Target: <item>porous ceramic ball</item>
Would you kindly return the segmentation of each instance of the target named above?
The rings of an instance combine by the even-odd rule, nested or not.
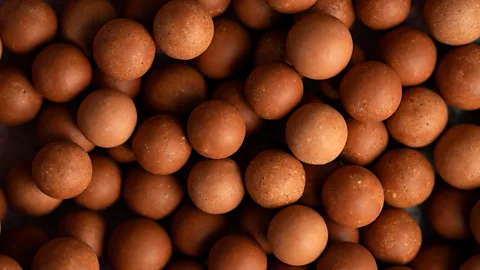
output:
[[[26,123],[34,119],[40,110],[43,102],[43,98],[41,94],[35,90],[32,84],[24,73],[20,70],[16,68],[0,68],[0,123],[4,125],[18,125]]]
[[[431,35],[437,40],[445,44],[454,46],[463,45],[473,42],[480,37],[480,7],[476,0],[463,0],[459,1],[437,0],[426,0],[424,7],[424,19]]]
[[[267,239],[267,232],[268,226],[275,212],[269,209],[264,208],[253,202],[244,203],[242,208],[240,211],[239,225],[242,230],[249,235],[256,241],[257,241],[267,255],[272,253],[270,245]]]
[[[475,255],[473,256],[463,263],[459,270],[472,270],[479,269],[480,267],[480,255]]]
[[[90,63],[84,52],[74,45],[68,44],[52,44],[41,51],[36,57],[32,66],[32,79],[36,90],[40,92],[46,99],[58,103],[71,101],[88,87],[92,78],[92,68]]]
[[[285,46],[288,33],[284,30],[272,30],[264,33],[260,36],[256,44],[254,51],[254,62],[255,66],[276,62],[283,62],[286,58],[286,48]]]
[[[30,226],[25,227],[19,227],[3,231],[0,240],[0,252],[12,258],[17,262],[25,269],[29,269],[33,258],[34,258],[35,254],[44,244],[50,240],[49,236],[43,229],[36,227]]]
[[[330,174],[338,168],[342,166],[338,160],[335,160],[324,165],[318,165],[302,164],[304,168],[305,172],[305,186],[304,191],[301,198],[299,199],[299,203],[308,206],[313,207],[317,207],[321,205],[321,192],[325,181]]]
[[[123,3],[123,16],[134,20],[139,22],[149,29],[151,29],[157,12],[164,5],[171,0],[124,0]]]
[[[246,188],[250,196],[256,203],[265,208],[277,208],[291,204],[297,201],[302,196],[305,185],[305,172],[300,161],[288,153],[281,150],[271,149],[262,152],[255,156],[248,166],[245,173],[245,182]]]
[[[340,20],[349,28],[352,26],[355,20],[355,13],[353,5],[352,0],[317,0],[315,4],[308,12],[322,12],[329,15],[335,17]]]
[[[328,105],[318,102],[314,102],[302,106],[295,111],[289,118],[286,127],[285,136],[288,147],[297,158],[304,163],[316,165],[322,165],[332,161],[340,155],[343,150],[346,143],[348,134],[347,125],[342,115],[336,110]]]
[[[348,64],[352,54],[353,48],[353,43],[351,35],[348,28],[338,19],[329,15],[318,12],[306,16],[294,24],[288,35],[286,45],[286,50],[289,61],[296,70],[302,75],[310,79],[321,80],[327,79],[333,77],[341,72]]]
[[[137,96],[140,90],[142,79],[141,77],[131,80],[119,80],[102,72],[100,68],[96,67],[93,74],[92,85],[96,88],[111,88],[119,91],[129,96],[133,99]]]
[[[354,243],[359,243],[360,241],[360,232],[358,228],[353,228],[339,224],[335,222],[328,218],[326,218],[325,221],[327,226],[328,234],[328,242],[331,243],[341,243],[345,242]]]
[[[77,123],[80,130],[89,141],[98,146],[106,148],[115,147],[124,143],[130,138],[135,128],[137,121],[137,113],[135,105],[131,98],[121,92],[111,89],[101,89],[94,91],[87,96],[81,103],[77,113]]]
[[[411,9],[411,0],[360,0],[355,2],[355,9],[358,19],[365,25],[374,30],[385,30],[399,25],[405,21]]]
[[[0,267],[2,267],[2,269],[9,270],[22,270],[22,267],[12,258],[2,254],[0,254]]]
[[[26,0],[9,0],[1,2],[4,4],[0,7],[0,36],[4,46],[14,53],[21,54],[28,53],[49,41],[55,36],[58,26],[56,13],[47,2],[42,0],[38,1]]]
[[[206,10],[210,15],[210,16],[215,17],[220,15],[226,11],[226,10],[229,6],[231,1],[229,0],[196,0],[199,2],[203,5]]]
[[[424,87],[415,87],[403,91],[402,100],[397,110],[387,121],[387,126],[392,137],[399,142],[410,147],[423,147],[428,145],[438,138],[445,128],[448,121],[448,109],[446,104],[442,97],[436,93]]]
[[[71,142],[65,141],[56,141],[43,146],[34,158],[32,166],[32,172],[33,180],[42,192],[51,197],[59,199],[67,199],[75,197],[84,191],[88,186],[92,178],[92,163],[88,153],[79,146]]]
[[[435,76],[435,82],[438,89],[448,104],[464,110],[476,110],[480,108],[480,78],[478,75],[480,72],[480,46],[475,44],[471,44],[451,49],[443,57],[439,62]]]
[[[139,23],[130,19],[118,18],[110,21],[103,25],[96,34],[93,43],[93,55],[96,63],[103,73],[118,80],[134,80],[144,75],[150,68],[153,62],[155,55],[155,44],[149,32]]]
[[[147,219],[136,218],[125,221],[113,230],[112,234],[109,238],[107,251],[109,260],[114,268],[119,270],[144,269],[162,269],[169,262],[172,252],[172,248],[169,236],[162,226],[151,220]]]
[[[383,210],[379,217],[371,224],[365,227],[362,231],[362,242],[372,253],[378,261],[394,264],[407,264],[415,258],[420,249],[422,242],[422,233],[420,228],[415,219],[402,209],[390,208]]]
[[[411,264],[412,268],[416,270],[426,270],[437,269],[441,270],[458,269],[462,264],[466,258],[464,258],[465,254],[455,246],[453,245],[442,243],[433,243],[423,247],[418,254]]]
[[[178,260],[169,265],[166,269],[169,270],[205,270],[206,268],[204,265],[198,262],[191,260]]]
[[[259,30],[263,30],[271,28],[275,23],[279,22],[281,18],[281,14],[272,9],[270,5],[264,0],[232,0],[232,5],[233,11],[237,18],[245,25],[250,29]]]
[[[337,243],[328,247],[317,262],[316,267],[317,270],[321,270],[328,269],[333,270],[348,269],[371,270],[377,270],[377,265],[375,260],[373,256],[366,248],[359,244],[353,243]]]
[[[480,202],[478,201],[477,201],[471,211],[470,216],[469,224],[471,231],[472,234],[477,242],[480,243]]]
[[[435,167],[440,176],[449,184],[454,187],[467,190],[480,187],[480,172],[477,166],[480,161],[480,129],[477,125],[465,124],[460,124],[452,127],[443,134],[435,146],[434,155]]]
[[[117,162],[123,164],[135,162],[136,158],[133,152],[130,141],[120,145],[116,147],[106,149],[106,151],[110,156],[113,159]]]
[[[206,51],[212,41],[214,34],[214,26],[212,18],[202,4],[195,0],[172,0],[164,5],[158,12],[155,18],[153,26],[153,35],[157,44],[164,53],[171,58],[183,60],[189,60],[197,57]]]
[[[379,122],[387,119],[396,111],[400,104],[402,96],[402,86],[400,78],[393,69],[385,64],[375,61],[364,61],[352,67],[343,78],[340,85],[340,99],[347,113],[355,119],[361,122]]]
[[[278,259],[287,264],[297,266],[309,264],[316,260],[324,250],[327,244],[328,234],[327,227],[323,218],[314,210],[306,206],[298,205],[293,205],[279,211],[272,219],[268,227],[267,238],[273,253]]]
[[[317,1],[318,0],[297,0],[293,1],[289,0],[267,0],[268,4],[275,10],[278,12],[286,14],[293,14],[301,12],[306,10],[312,7]]]

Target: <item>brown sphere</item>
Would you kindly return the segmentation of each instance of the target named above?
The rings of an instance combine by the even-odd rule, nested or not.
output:
[[[115,147],[124,143],[130,138],[135,128],[137,121],[137,113],[135,105],[131,98],[124,94],[118,91],[110,89],[101,89],[91,92],[82,102],[77,113],[77,123],[79,128],[88,140],[98,146],[106,148]]]
[[[343,78],[340,85],[340,95],[342,104],[349,115],[361,122],[379,122],[388,118],[396,111],[400,104],[402,96],[402,86],[400,78],[391,67],[376,61],[364,61],[352,67]]]
[[[246,127],[241,113],[232,105],[224,101],[212,100],[202,103],[193,110],[188,120],[187,129],[188,138],[192,147],[201,155],[207,158],[214,159],[220,159],[228,157],[235,153],[239,149],[243,142],[246,134]]]
[[[403,86],[412,86],[421,84],[427,80],[432,75],[435,68],[437,57],[437,53],[435,45],[433,41],[427,34],[420,30],[408,27],[398,27],[384,36],[380,42],[380,57],[384,63],[392,67],[400,78]]]
[[[377,122],[363,123],[352,118],[348,118],[346,121],[348,133],[347,141],[341,155],[342,159],[351,164],[364,166],[369,164],[384,152],[388,144],[389,138],[389,134],[385,125],[383,122]]]
[[[88,209],[96,211],[103,210],[113,205],[118,199],[121,193],[122,177],[120,169],[116,162],[110,158],[99,154],[92,154],[90,156],[92,163],[92,179],[85,191],[84,191],[73,199],[77,204]]]
[[[311,263],[317,259],[326,247],[328,236],[327,228],[323,218],[313,209],[305,206],[297,205],[293,205],[281,210],[274,216],[269,225],[267,234],[267,238],[273,253],[278,259],[287,264],[296,266],[305,265]]]
[[[106,234],[107,224],[103,217],[96,212],[83,210],[76,212],[70,212],[61,217],[57,228],[57,234],[62,237],[72,237],[88,245],[98,257],[101,257],[103,252],[103,246]]]
[[[20,70],[16,68],[0,68],[0,124],[7,125],[18,125],[26,123],[34,119],[40,110],[43,102],[43,98],[41,94],[35,90],[32,84],[24,73]]]
[[[183,167],[187,162],[190,156],[192,148],[187,139],[182,123],[173,117],[168,115],[158,115],[149,118],[142,122],[138,128],[132,140],[132,149],[138,163],[146,170],[154,174],[167,175],[175,173]]]
[[[336,223],[328,218],[326,218],[325,221],[327,226],[328,234],[328,242],[331,243],[343,243],[341,242],[359,243],[360,241],[360,233],[358,228],[353,228]]]
[[[84,0],[78,1],[74,0],[70,0],[64,8],[60,20],[60,27],[63,37],[67,40],[81,47],[87,54],[91,54],[93,46],[93,41],[96,33],[104,24],[116,17],[116,12],[112,4],[107,0]]]
[[[50,238],[47,233],[43,230],[39,228],[35,227],[20,227],[2,232],[0,240],[0,252],[12,258],[18,262],[24,269],[29,269],[30,265],[35,254],[44,244],[50,240]]]
[[[259,117],[269,120],[277,120],[282,118],[289,114],[300,102],[302,98],[304,89],[302,79],[298,73],[293,68],[283,63],[278,62],[274,63],[270,63],[258,66],[250,74],[245,85],[245,97],[246,101]]]
[[[251,197],[256,203],[265,208],[277,208],[289,205],[299,200],[303,193],[305,186],[305,171],[300,161],[288,153],[281,150],[271,149],[262,152],[255,156],[248,166],[245,173],[245,184],[248,192]]]
[[[480,46],[475,44],[471,44],[460,47],[454,48],[447,52],[439,62],[435,76],[435,82],[438,89],[447,103],[463,110],[476,110],[480,108],[480,78],[478,75],[480,72]]]
[[[92,68],[90,63],[84,52],[74,45],[68,44],[52,44],[41,51],[36,57],[32,66],[32,79],[36,90],[42,94],[48,100],[59,103],[71,101],[88,87],[92,78]]]
[[[208,270],[222,270],[224,269],[237,270],[247,269],[252,270],[264,270],[267,266],[267,258],[264,252],[258,244],[251,238],[242,234],[230,234],[217,241],[210,251],[208,258]]]
[[[480,255],[474,255],[463,264],[462,265],[459,270],[471,270],[480,269]]]
[[[143,87],[143,101],[149,110],[155,113],[163,113],[183,117],[188,116],[192,110],[206,99],[207,91],[207,86],[204,78],[200,72],[186,63],[175,63],[162,69],[154,70],[147,75]]]
[[[355,9],[357,17],[365,25],[374,30],[384,30],[392,28],[404,22],[409,14],[411,7],[411,0],[357,0],[355,3]]]
[[[440,0],[426,0],[423,11],[426,24],[432,36],[440,42],[453,46],[464,45],[473,42],[480,37],[480,7],[476,0],[462,0],[458,1]]]
[[[384,200],[384,193],[380,182],[376,176],[371,172],[363,167],[351,165],[342,167],[333,172],[326,180],[322,192],[322,201],[326,212],[331,219],[335,222],[349,227],[356,228],[365,226],[373,222],[378,216],[383,208]]]
[[[316,267],[317,270],[323,270],[327,269],[332,270],[350,269],[369,270],[377,270],[377,265],[375,260],[373,256],[366,248],[361,245],[354,243],[337,243],[328,247],[317,262]]]
[[[312,7],[317,1],[318,0],[293,0],[295,1],[289,0],[267,0],[268,4],[275,10],[278,12],[286,14],[292,14],[301,12],[306,10]]]
[[[478,200],[472,209],[472,210],[470,214],[469,227],[470,225],[471,232],[478,244],[479,242],[480,244],[480,203]]]
[[[170,265],[170,266],[165,269],[169,270],[205,270],[206,268],[204,265],[192,260],[178,260],[171,264]]]
[[[159,9],[165,4],[171,0],[126,0],[121,2],[123,5],[123,13],[124,17],[132,19],[141,23],[146,27],[150,29],[152,27],[155,16]]]
[[[446,104],[440,95],[424,87],[415,87],[403,91],[402,100],[397,110],[387,121],[387,126],[392,137],[399,142],[410,147],[423,147],[428,145],[438,138],[445,128],[448,120],[448,109]]]
[[[233,11],[237,18],[246,26],[251,29],[258,30],[264,30],[270,28],[281,19],[281,14],[272,9],[268,4],[266,0],[232,0],[232,5]]]
[[[124,183],[123,190],[123,197],[128,207],[134,212],[142,216],[152,219],[161,219],[171,214],[180,203],[184,195],[184,191],[179,179],[173,175],[155,175],[148,172],[137,166],[131,169]]]
[[[23,162],[16,165],[12,168],[5,181],[5,194],[7,197],[9,206],[18,211],[31,216],[44,216],[54,211],[62,202],[62,200],[53,198],[46,195],[38,188],[32,177],[31,162]]]
[[[318,165],[302,164],[304,168],[306,178],[304,191],[301,198],[298,203],[312,207],[317,207],[321,205],[321,192],[325,181],[330,174],[338,168],[342,166],[338,160],[335,160],[324,165]]]
[[[209,13],[202,4],[195,0],[172,0],[164,5],[158,12],[155,18],[153,26],[153,35],[157,44],[162,51],[168,56],[175,59],[185,60],[189,60],[197,57],[206,51],[212,41],[214,34],[214,26],[212,18]]]
[[[257,66],[269,63],[280,62],[284,61],[286,58],[286,46],[287,32],[283,30],[272,30],[264,33],[260,36],[256,44],[254,52],[254,62],[255,66]]]
[[[12,258],[2,254],[0,254],[0,265],[1,269],[6,270],[22,270],[22,267]]]
[[[96,63],[103,73],[118,80],[133,80],[142,76],[148,71],[152,64],[155,56],[155,44],[149,32],[139,23],[130,19],[118,18],[110,21],[102,26],[95,36],[93,44],[93,55]]]
[[[210,16],[215,17],[220,15],[226,11],[230,4],[230,0],[196,0],[200,3],[201,3],[206,10],[210,15]]]
[[[275,213],[274,211],[264,208],[253,202],[249,202],[244,204],[240,212],[239,223],[240,228],[246,233],[252,237],[262,248],[267,255],[272,253],[270,245],[267,239],[267,234],[268,226]]]
[[[228,232],[228,220],[226,215],[214,215],[205,213],[194,206],[188,204],[181,207],[173,216],[170,228],[173,245],[181,252],[189,256],[198,257],[206,254],[217,240]]]
[[[118,270],[137,269],[162,269],[168,262],[172,253],[172,248],[169,236],[163,227],[152,220],[140,218],[128,220],[116,227],[113,232],[108,243],[108,257],[113,267]]]
[[[59,199],[67,199],[75,197],[84,191],[92,180],[92,163],[88,153],[79,146],[71,142],[65,141],[55,141],[42,147],[33,160],[32,169],[33,180],[42,192],[51,197]]]
[[[346,67],[350,60],[353,49],[353,43],[351,35],[348,28],[339,20],[331,16],[318,12],[306,16],[293,25],[288,35],[286,45],[286,50],[289,61],[296,70],[302,75],[308,78],[316,80],[323,80],[333,77],[338,74]]]
[[[332,161],[340,155],[346,143],[348,134],[347,126],[345,120],[341,114],[333,108],[328,105],[318,102],[314,102],[302,106],[293,113],[289,118],[286,126],[286,130],[285,134],[287,143],[289,148],[298,159],[305,163],[315,165],[322,165]]]
[[[422,233],[419,226],[413,217],[403,210],[392,208],[383,210],[379,217],[371,224],[365,227],[362,231],[362,242],[372,253],[377,260],[388,263],[399,264],[406,264],[412,261],[419,251],[422,243]]]
[[[7,204],[7,200],[6,195],[3,189],[0,188],[0,220],[1,222],[4,218],[6,214],[8,206]]]
[[[106,149],[106,151],[110,156],[113,159],[117,162],[122,164],[129,163],[136,161],[136,158],[133,152],[132,147],[130,141],[115,147]]]
[[[480,164],[480,127],[475,125],[465,124],[453,126],[444,133],[435,146],[434,156],[436,172],[449,184],[454,187],[461,189],[472,189],[480,187],[480,173],[477,164]]]
[[[30,52],[45,43],[51,40],[56,34],[58,26],[56,13],[46,1],[28,0],[8,0],[2,2],[3,4],[0,8],[0,35],[4,46],[14,53],[18,54],[22,54]]]
[[[379,179],[384,189],[385,202],[393,207],[402,208],[407,208],[417,206],[423,203],[431,195],[435,181],[435,173],[428,159],[420,152],[412,149],[403,148],[393,149],[384,154],[377,162],[374,168],[374,172]]]
[[[92,83],[95,88],[109,88],[117,90],[129,96],[133,99],[137,96],[140,90],[142,79],[141,77],[131,80],[118,80],[111,76],[104,74],[98,66],[94,71],[93,75],[93,79]]]
[[[411,265],[413,269],[418,270],[446,270],[457,269],[461,266],[464,261],[462,252],[456,247],[452,245],[444,244],[429,244],[431,245],[424,246],[413,261]]]
[[[315,4],[308,12],[321,12],[329,15],[335,17],[340,20],[349,28],[352,26],[355,20],[355,13],[353,5],[352,0],[318,0]]]

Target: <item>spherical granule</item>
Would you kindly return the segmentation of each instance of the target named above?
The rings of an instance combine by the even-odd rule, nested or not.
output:
[[[329,269],[332,270],[349,269],[368,270],[377,270],[377,265],[375,260],[373,256],[366,248],[359,244],[353,243],[337,243],[328,247],[319,259],[316,265],[316,269],[319,270]]]
[[[358,228],[353,228],[336,223],[327,217],[325,220],[327,226],[328,234],[328,242],[331,243],[343,243],[341,242],[359,243],[360,241],[360,232]]]
[[[318,0],[312,8],[307,12],[321,12],[329,15],[335,17],[340,20],[349,28],[352,26],[355,20],[355,13],[353,5],[352,0]]]
[[[151,29],[156,15],[159,9],[168,2],[171,0],[126,0],[122,1],[123,5],[123,16],[134,20],[139,22],[149,29]]]
[[[406,264],[412,261],[419,251],[422,243],[422,233],[419,226],[413,217],[403,210],[392,208],[383,210],[379,217],[371,224],[365,227],[362,231],[362,242],[372,253],[378,261],[395,264]]]
[[[242,230],[253,238],[262,248],[267,255],[272,253],[270,246],[267,239],[267,234],[268,226],[275,213],[275,212],[269,209],[266,209],[253,202],[248,202],[243,204],[241,211],[240,209],[239,225]]]
[[[220,15],[226,11],[229,6],[231,1],[229,0],[196,0],[203,5],[206,10],[210,15],[210,16],[215,17]]]
[[[34,158],[32,166],[32,172],[33,180],[42,192],[51,197],[59,199],[67,199],[75,197],[84,191],[88,186],[92,178],[92,163],[88,153],[79,146],[71,142],[65,141],[56,141],[43,146]]]
[[[144,75],[150,68],[153,62],[155,55],[155,44],[149,32],[139,23],[130,19],[118,18],[110,21],[102,26],[95,36],[93,44],[93,55],[96,63],[103,73],[118,80],[134,80]]]
[[[140,90],[142,79],[141,77],[131,80],[119,80],[102,72],[100,68],[96,67],[93,74],[92,85],[96,88],[109,88],[117,90],[129,96],[133,99],[137,96]]]
[[[22,267],[12,258],[2,254],[0,254],[0,267],[2,267],[2,269],[9,270],[22,270]]]
[[[73,199],[77,204],[85,208],[96,211],[103,210],[110,207],[117,201],[121,193],[122,177],[121,170],[114,160],[106,156],[95,154],[90,155],[92,163],[92,179],[86,189],[80,194]]]
[[[472,209],[472,210],[470,214],[469,224],[471,231],[472,234],[477,242],[480,243],[480,203],[478,200]]]
[[[304,90],[302,79],[298,73],[292,68],[286,64],[277,62],[258,66],[251,72],[245,84],[245,99],[256,114],[265,119],[270,120],[278,120],[289,114],[300,102],[302,98]]]
[[[181,122],[173,117],[168,115],[158,115],[149,118],[142,122],[134,135],[132,142],[132,149],[138,163],[146,170],[154,174],[167,175],[175,173],[183,167],[187,162],[190,156],[192,148],[187,140],[185,132]]]
[[[269,63],[280,62],[284,61],[286,58],[286,48],[285,46],[288,33],[284,30],[271,30],[273,31],[268,31],[262,34],[257,41],[254,51],[254,62],[255,66],[257,66]]]
[[[342,115],[333,108],[328,105],[318,102],[305,104],[295,111],[289,118],[286,127],[285,137],[289,148],[298,159],[305,163],[315,165],[322,165],[332,161],[340,155],[343,150],[346,143],[348,134],[347,125]]]
[[[324,165],[318,165],[302,164],[304,168],[305,172],[305,186],[304,191],[301,198],[299,199],[299,203],[308,206],[313,207],[317,207],[321,205],[321,194],[324,183],[328,176],[334,171],[338,168],[342,166],[338,160],[335,160]]]
[[[286,14],[293,14],[301,12],[306,10],[312,7],[317,1],[318,0],[267,0],[268,4],[275,10],[278,12]]]
[[[323,218],[313,209],[305,206],[297,205],[293,205],[281,210],[274,216],[269,225],[267,234],[267,238],[273,253],[278,259],[287,264],[297,266],[309,264],[317,259],[326,247],[328,236],[327,228]]]
[[[480,127],[468,124],[456,125],[447,130],[440,138],[435,147],[434,154],[435,168],[439,175],[449,184],[454,187],[461,189],[472,189],[480,187],[480,172],[477,165],[480,161]]]
[[[331,16],[318,12],[306,16],[293,25],[288,35],[286,45],[286,50],[289,61],[296,70],[302,75],[310,79],[321,80],[327,79],[333,77],[341,72],[348,64],[352,54],[353,48],[353,43],[351,35],[347,27],[339,20]]]
[[[197,57],[206,51],[212,41],[214,34],[214,26],[212,18],[202,4],[195,0],[172,0],[163,6],[158,12],[155,18],[153,26],[153,35],[157,44],[165,54],[172,58],[183,60],[189,60]]]
[[[355,9],[358,19],[365,25],[374,30],[384,30],[392,28],[404,22],[409,14],[411,7],[411,0],[357,0],[355,3]]]
[[[16,68],[0,68],[0,123],[4,125],[18,125],[26,123],[32,120],[39,112],[43,102],[43,98],[41,94],[36,91],[26,75],[20,70]]]
[[[265,208],[277,208],[291,204],[299,200],[303,193],[305,186],[305,172],[300,161],[288,153],[281,150],[271,149],[262,152],[255,156],[248,166],[245,173],[245,182],[246,188],[249,194],[256,203]]]
[[[35,89],[47,99],[51,101],[59,103],[71,101],[88,87],[92,78],[92,68],[90,63],[84,52],[74,45],[68,44],[52,44],[41,51],[36,57],[32,66],[32,78]]]
[[[137,166],[131,169],[127,176],[123,186],[123,197],[128,207],[137,214],[155,220],[164,218],[172,213],[182,200],[184,195],[184,191],[179,179],[173,175],[155,175],[148,172]]]
[[[37,227],[32,227],[19,227],[5,231],[2,231],[2,235],[0,239],[0,252],[12,258],[16,261],[25,269],[30,269],[30,265],[35,254],[44,244],[50,240],[49,236],[44,230]]]
[[[185,260],[178,260],[170,264],[166,269],[169,270],[205,270],[206,268],[204,265],[198,262],[191,260],[183,259]]]
[[[342,104],[349,115],[361,122],[379,122],[387,119],[396,111],[400,104],[402,96],[402,86],[400,78],[393,69],[385,64],[375,61],[364,61],[352,67],[343,78],[340,85],[340,96]]]
[[[432,166],[426,157],[420,152],[412,149],[404,148],[390,150],[379,159],[374,168],[374,172],[379,179],[384,189],[385,202],[393,207],[402,208],[407,208],[417,206],[423,203],[431,195],[435,181],[435,173]]]
[[[135,128],[137,121],[137,113],[135,105],[131,98],[124,94],[118,91],[110,89],[102,89],[93,91],[81,103],[77,113],[77,123],[79,128],[88,140],[98,146],[106,148],[115,147],[124,143],[130,138]]]
[[[365,226],[373,222],[379,215],[382,210],[384,202],[384,196],[383,189],[379,180],[373,173],[363,167],[351,165],[342,167],[333,172],[327,179],[323,187],[322,194],[322,201],[326,212],[331,219],[337,223],[353,228],[357,228]]]
[[[464,261],[464,255],[461,250],[454,246],[447,244],[435,243],[433,244],[427,245],[422,248],[411,264],[412,268],[415,270],[429,270],[433,269],[440,270],[446,270],[457,269],[461,266]]]
[[[475,255],[463,263],[462,266],[458,269],[461,270],[472,270],[479,269],[480,267],[480,255]]]
[[[113,159],[117,162],[122,164],[131,163],[137,160],[133,152],[130,141],[125,143],[115,147],[106,149],[106,151],[110,156]]]
[[[231,2],[234,13],[239,20],[250,29],[259,30],[264,30],[270,28],[282,19],[281,14],[272,9],[270,5],[264,0],[232,0]]]

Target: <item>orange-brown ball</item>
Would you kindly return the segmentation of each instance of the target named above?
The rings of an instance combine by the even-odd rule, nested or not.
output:
[[[352,0],[318,0],[312,8],[307,12],[322,12],[329,15],[335,17],[340,20],[350,29],[356,18]]]
[[[131,80],[119,80],[102,72],[100,68],[96,67],[93,74],[92,85],[96,88],[109,88],[117,90],[129,96],[133,99],[139,94],[140,89],[142,81],[141,77]]]
[[[275,10],[278,12],[286,14],[293,14],[301,12],[306,10],[312,7],[317,1],[318,0],[293,0],[295,1],[287,0],[267,0],[268,4]]]
[[[0,254],[0,267],[5,270],[22,270],[22,267],[12,258],[2,254]]]
[[[479,269],[480,267],[480,255],[474,255],[462,264],[462,266],[458,269],[461,270],[472,270]]]
[[[209,14],[213,17],[219,16],[220,15],[226,11],[229,6],[231,1],[229,0],[196,0],[201,3]]]
[[[270,246],[267,239],[267,234],[268,226],[271,220],[275,213],[274,211],[264,208],[253,202],[246,202],[242,207],[240,211],[239,224],[240,228],[254,239],[262,248],[267,255],[272,253]]]
[[[232,0],[232,8],[234,13],[239,20],[250,29],[259,30],[263,30],[271,28],[273,25],[281,20],[281,14],[272,9],[270,5],[264,0]]]
[[[366,248],[359,244],[353,243],[337,243],[328,247],[319,259],[316,265],[317,270],[331,269],[332,270],[349,269],[378,270],[377,265],[375,260],[373,256]]]
[[[135,162],[136,158],[133,152],[130,141],[115,147],[106,149],[106,151],[110,156],[113,159],[117,162],[122,164]]]
[[[357,243],[357,245],[360,241],[360,230],[357,228],[353,228],[339,224],[335,222],[328,218],[327,219],[326,217],[325,222],[327,226],[328,234],[328,242],[331,243],[344,243],[342,242]]]
[[[13,229],[7,230],[2,232],[2,236],[0,238],[0,252],[14,259],[25,269],[29,269],[33,258],[34,258],[35,254],[44,244],[50,240],[49,236],[43,229],[36,227],[30,226],[25,227],[18,227]]]
[[[305,188],[301,198],[299,199],[299,203],[308,206],[313,207],[317,207],[321,205],[321,194],[324,183],[328,176],[334,171],[343,165],[337,160],[333,161],[323,165],[318,165],[302,164],[304,168],[305,172]]]
[[[365,25],[374,30],[384,30],[389,29],[401,24],[406,20],[411,8],[411,0],[359,0],[355,2],[355,9],[357,17]]]

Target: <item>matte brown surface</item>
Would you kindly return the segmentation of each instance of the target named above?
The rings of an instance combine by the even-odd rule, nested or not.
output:
[[[8,207],[7,203],[7,199],[5,193],[3,189],[0,189],[0,220],[1,222],[4,218],[6,214]]]
[[[263,30],[271,28],[275,24],[281,20],[281,15],[270,7],[266,0],[232,0],[231,5],[234,13],[239,20],[250,29],[259,30]]]
[[[480,255],[474,255],[464,263],[462,265],[459,270],[472,270],[479,269],[480,267]]]
[[[474,206],[470,214],[469,225],[472,234],[475,239],[479,244],[480,242],[480,202],[478,201],[477,201]]]
[[[127,163],[131,163],[135,161],[136,159],[131,146],[131,143],[127,141],[127,142],[116,147],[106,149],[106,151],[110,156],[113,159],[117,162],[122,164]]]
[[[353,228],[349,227],[336,223],[327,217],[325,220],[327,226],[328,232],[328,239],[329,243],[343,243],[341,242],[359,243],[360,241],[360,232],[358,228]]]
[[[411,8],[411,0],[359,0],[355,2],[355,9],[358,19],[365,25],[374,30],[385,30],[401,24],[406,20]]]
[[[284,30],[270,30],[272,31],[267,31],[262,34],[257,41],[254,51],[254,62],[255,66],[263,65],[268,63],[279,62],[286,60],[286,45],[285,47],[288,32]]]
[[[317,1],[318,0],[267,0],[268,4],[275,10],[278,12],[286,14],[292,14],[301,12],[306,10],[312,7]]]
[[[271,256],[268,261],[268,270],[307,270],[309,269],[308,265],[300,266],[294,266],[286,264],[276,258],[277,257]]]
[[[126,0],[122,1],[123,7],[123,13],[124,17],[132,19],[137,21],[141,23],[149,29],[152,27],[155,17],[159,9],[166,3],[171,0]]]
[[[100,68],[96,67],[94,71],[92,85],[96,88],[110,88],[115,89],[129,96],[133,99],[137,96],[140,90],[142,79],[141,77],[131,80],[119,80],[112,77],[103,73]]]
[[[424,246],[420,251],[417,256],[414,260],[411,265],[413,269],[418,270],[432,270],[430,269],[443,270],[458,269],[464,261],[464,255],[455,246],[447,244],[439,244],[437,243]]]
[[[5,270],[22,270],[21,266],[12,258],[2,254],[0,254],[0,267]]]
[[[322,12],[329,15],[335,17],[340,20],[349,28],[352,26],[356,18],[352,0],[317,0],[315,4],[308,12]]]
[[[176,261],[171,264],[165,269],[170,270],[204,270],[207,268],[206,267],[198,262],[191,260],[178,260],[180,261]]]
[[[19,228],[11,229],[6,231],[2,231],[2,234],[0,238],[0,252],[14,259],[25,269],[29,269],[31,263],[34,256],[37,251],[41,247],[50,240],[49,235],[43,230],[39,228],[35,227],[17,227]]]
[[[275,213],[274,211],[264,208],[253,202],[247,202],[242,205],[240,212],[239,223],[240,228],[249,235],[255,240],[257,241],[267,255],[272,253],[270,245],[267,239],[267,232],[268,226],[271,220]]]
[[[368,270],[377,270],[377,265],[375,260],[373,256],[366,248],[361,245],[353,243],[338,243],[332,245],[327,248],[318,261],[316,265],[316,269],[319,270],[329,269],[332,270],[349,269]]]
[[[299,203],[312,207],[317,207],[321,205],[321,194],[324,183],[328,176],[334,171],[338,168],[342,166],[338,160],[335,160],[331,162],[324,165],[316,165],[302,164],[304,168],[305,172],[305,186],[304,191],[301,198],[300,197]]]
[[[206,10],[210,15],[210,16],[215,17],[220,15],[225,12],[225,11],[229,6],[231,1],[229,0],[196,0],[199,2],[203,5]]]

